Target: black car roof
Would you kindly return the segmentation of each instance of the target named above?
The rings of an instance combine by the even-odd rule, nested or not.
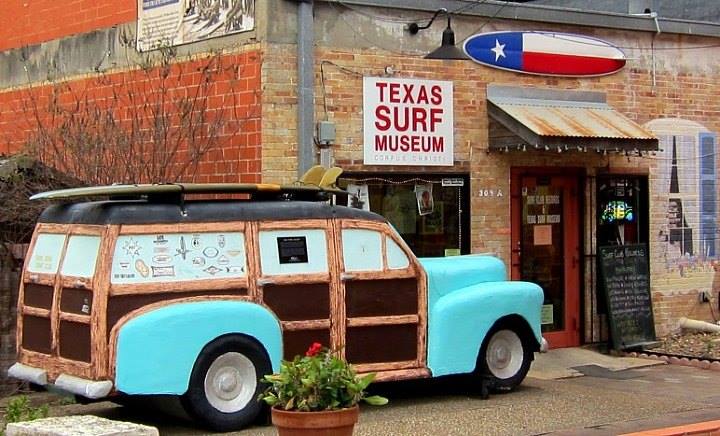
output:
[[[144,200],[112,200],[54,204],[45,209],[38,221],[43,223],[104,225],[109,224],[160,224],[242,221],[322,219],[341,218],[361,219],[385,223],[385,218],[377,214],[359,209],[319,202],[301,201],[253,201],[231,200],[205,200],[187,201],[180,203],[161,203]]]

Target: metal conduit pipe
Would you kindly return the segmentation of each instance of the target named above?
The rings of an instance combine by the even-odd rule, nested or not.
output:
[[[314,119],[314,56],[313,49],[314,35],[313,0],[298,0],[297,31],[297,54],[298,86],[297,90],[298,100],[297,114],[298,164],[297,170],[299,178],[314,164],[314,137],[313,133]]]

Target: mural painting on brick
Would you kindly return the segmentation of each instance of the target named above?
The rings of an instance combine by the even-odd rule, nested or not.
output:
[[[656,249],[654,256],[656,272],[653,284],[657,294],[658,307],[657,317],[675,319],[682,317],[704,319],[714,316],[712,304],[697,304],[704,296],[708,299],[716,298],[720,289],[718,273],[720,257],[720,243],[718,239],[718,203],[716,134],[699,123],[684,119],[657,119],[646,125],[659,136],[661,151],[657,153],[658,169],[654,207],[657,214],[663,218],[653,230]]]

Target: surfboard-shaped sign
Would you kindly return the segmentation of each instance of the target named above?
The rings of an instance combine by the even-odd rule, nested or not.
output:
[[[478,34],[468,37],[463,46],[465,53],[476,62],[488,66],[522,73],[559,76],[597,76],[611,74],[623,68],[626,62],[625,54],[617,47],[605,41],[596,38],[573,34],[535,31],[504,31]]]

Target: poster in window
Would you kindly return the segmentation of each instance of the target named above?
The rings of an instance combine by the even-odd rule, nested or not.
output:
[[[255,0],[138,0],[137,41],[137,47],[138,51],[144,51],[183,44],[245,31],[253,30],[255,26]]]
[[[357,207],[362,209],[366,211],[370,211],[370,201],[369,194],[368,185],[364,184],[348,184],[346,190],[350,195],[348,195],[348,207]]]
[[[434,202],[432,192],[432,186],[431,182],[426,184],[415,184],[415,192],[417,200],[418,210],[419,216],[428,215],[433,213],[434,209]]]

